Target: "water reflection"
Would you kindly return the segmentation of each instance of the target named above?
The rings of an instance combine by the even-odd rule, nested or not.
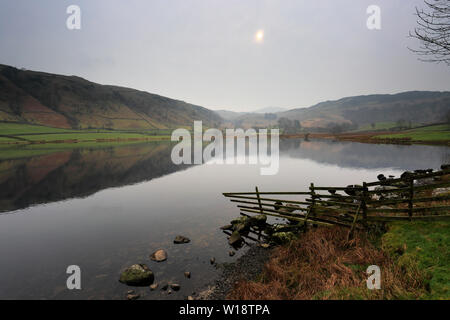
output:
[[[181,284],[181,290],[169,296],[158,290],[152,292],[147,288],[139,289],[144,299],[183,299],[209,282],[217,275],[217,271],[209,262],[212,256],[220,263],[233,261],[246,250],[240,250],[232,259],[228,254],[230,248],[220,228],[238,215],[235,204],[223,198],[222,192],[251,191],[257,185],[260,191],[303,190],[313,181],[319,186],[346,185],[375,180],[378,173],[399,175],[405,169],[436,167],[449,159],[448,147],[369,145],[347,142],[282,140],[280,144],[280,170],[276,176],[261,176],[259,165],[200,165],[188,167],[174,165],[171,160],[171,143],[148,143],[117,147],[64,150],[33,156],[10,159],[2,152],[0,164],[0,210],[4,212],[0,219],[0,298],[58,299],[124,299],[129,288],[118,282],[120,270],[136,263],[146,263],[154,272],[157,283],[173,281]],[[66,267],[73,264],[80,265],[82,272],[82,290],[78,292],[66,290]],[[168,260],[160,264],[150,261],[149,254],[162,247],[168,252]],[[191,238],[191,244],[173,245],[173,238],[179,234]],[[185,270],[192,273],[190,280],[184,277]]]
[[[283,155],[295,158],[310,159],[316,162],[348,168],[362,168],[366,169],[391,168],[401,170],[413,170],[426,167],[433,168],[439,168],[441,164],[450,162],[450,152],[448,147],[442,147],[419,145],[396,145],[355,143],[326,140],[307,141],[295,139],[284,139],[280,145],[280,151]]]
[[[85,197],[106,188],[117,187],[154,179],[187,168],[183,165],[175,165],[170,161],[171,143],[147,143],[135,145],[94,149],[74,149],[26,158],[5,160],[0,161],[0,211],[10,211],[28,207],[32,205],[58,201],[70,198]]]

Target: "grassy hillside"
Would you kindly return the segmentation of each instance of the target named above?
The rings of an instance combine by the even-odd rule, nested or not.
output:
[[[401,121],[405,124],[415,126],[442,122],[450,112],[450,92],[413,91],[396,94],[373,95],[349,97],[334,101],[326,101],[307,108],[299,108],[273,114],[257,114],[253,113],[241,114],[228,112],[226,118],[243,127],[269,127],[277,124],[279,118],[284,118],[300,121],[303,128],[310,130],[314,128],[325,128],[334,124],[356,124],[359,131],[372,130],[390,129],[398,126],[397,122]],[[371,125],[375,123],[375,129]]]
[[[14,122],[45,125],[51,127],[70,129],[88,129],[92,128],[105,129],[163,129],[184,126],[191,126],[194,120],[202,120],[206,126],[212,126],[217,127],[221,121],[220,116],[205,108],[153,94],[128,88],[96,84],[75,76],[66,76],[30,71],[25,71],[0,64],[0,120]]]
[[[323,102],[309,108],[297,109],[278,114],[279,117],[286,117],[290,119],[298,119],[302,121],[302,125],[309,127],[320,126],[324,126],[331,122],[341,123],[346,122],[352,122],[362,126],[373,123],[382,122],[395,122],[399,120],[416,123],[427,124],[436,123],[442,121],[450,110],[450,92],[436,92],[414,91],[390,95],[373,95],[349,97],[334,101]]]

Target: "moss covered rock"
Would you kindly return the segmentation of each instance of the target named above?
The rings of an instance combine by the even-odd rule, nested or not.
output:
[[[147,265],[143,264],[136,264],[127,268],[121,273],[119,281],[127,285],[136,286],[146,286],[152,284],[154,280],[154,275]]]
[[[264,226],[267,220],[267,216],[263,214],[259,214],[261,215],[256,215],[251,217],[249,221],[249,223],[253,226]]]
[[[282,244],[287,243],[295,239],[296,237],[296,235],[292,232],[276,232],[271,235],[270,240],[278,244]]]

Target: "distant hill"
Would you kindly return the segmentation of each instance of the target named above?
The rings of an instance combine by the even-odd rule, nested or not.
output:
[[[192,126],[194,120],[202,120],[205,126],[218,127],[222,121],[219,115],[208,109],[181,101],[129,88],[97,84],[75,76],[67,76],[31,71],[20,70],[6,65],[0,65],[0,121],[9,121],[44,125],[54,127],[80,129],[94,128],[111,129],[162,129],[183,126]]]
[[[226,110],[215,110],[216,113],[224,119],[227,120],[233,120],[243,115],[247,114],[247,112],[237,112]]]
[[[251,113],[275,113],[287,111],[289,109],[278,107],[268,107],[264,108],[261,108],[254,111]]]
[[[383,94],[349,97],[334,101],[330,101],[322,102],[311,107],[307,108],[294,109],[278,114],[279,117],[284,117],[301,120],[302,125],[308,127],[323,127],[332,122],[340,123],[347,122],[352,122],[360,125],[369,124],[375,122],[394,122],[400,120],[409,121],[417,123],[428,124],[444,121],[446,113],[450,111],[450,92],[411,91],[397,94]]]
[[[341,124],[346,123],[352,123],[361,127],[368,124],[380,122],[395,122],[401,120],[408,122],[423,124],[431,124],[445,121],[447,115],[450,111],[450,92],[412,91],[395,94],[382,94],[348,97],[333,101],[322,102],[307,108],[298,108],[274,114],[263,114],[247,113],[239,116],[233,119],[234,124],[244,127],[265,127],[277,124],[279,118],[287,118],[291,120],[299,120],[302,127],[313,128],[325,128],[331,123]]]

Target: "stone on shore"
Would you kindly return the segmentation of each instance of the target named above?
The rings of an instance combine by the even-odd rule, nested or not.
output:
[[[271,240],[276,243],[281,244],[287,243],[295,239],[296,237],[294,233],[292,232],[276,232],[271,235]]]

